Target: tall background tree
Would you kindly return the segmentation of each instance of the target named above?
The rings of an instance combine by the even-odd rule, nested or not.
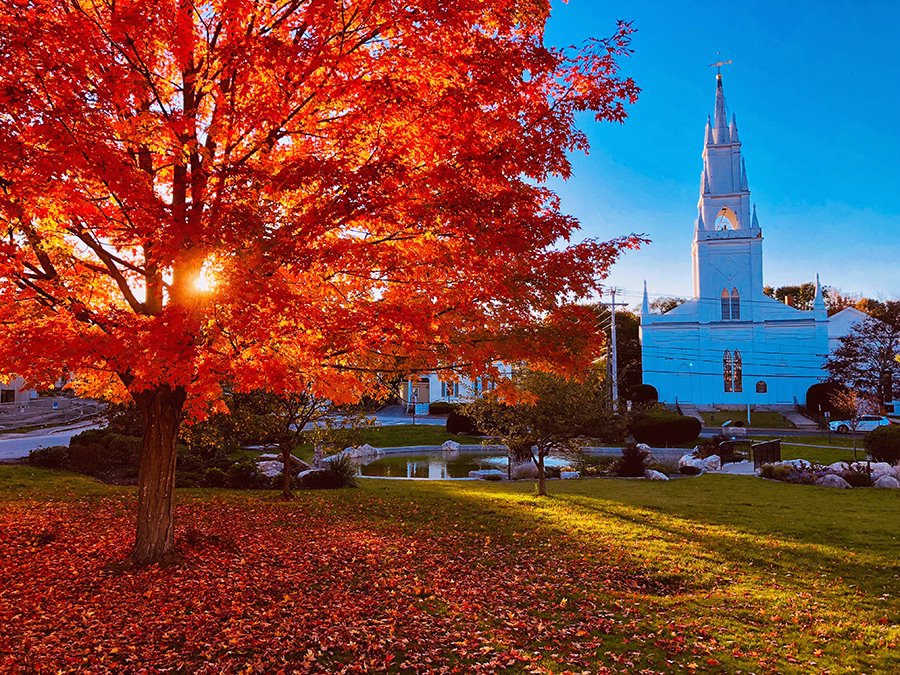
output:
[[[873,315],[854,325],[850,333],[841,339],[840,346],[830,355],[826,364],[830,380],[872,402],[876,408],[884,409],[887,404],[900,398],[900,301],[888,301],[872,307]]]
[[[175,442],[181,423],[220,409],[223,382],[235,391],[264,389],[279,394],[301,391],[342,404],[377,390],[385,372],[427,370],[450,362],[473,377],[492,374],[496,359],[573,373],[600,353],[593,313],[572,303],[597,292],[609,266],[634,238],[566,244],[578,227],[544,181],[572,174],[567,152],[587,149],[587,138],[573,123],[577,112],[593,111],[597,120],[623,121],[639,89],[619,72],[618,59],[629,53],[629,25],[620,24],[610,37],[569,49],[553,49],[542,42],[550,4],[548,0],[288,0],[278,3],[183,0],[36,0],[0,4],[0,305],[2,369],[38,385],[54,380],[65,365],[82,391],[136,402],[144,418],[134,564],[172,559]]]

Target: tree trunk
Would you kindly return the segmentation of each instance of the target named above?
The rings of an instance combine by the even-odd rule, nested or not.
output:
[[[138,511],[135,546],[129,558],[132,564],[140,566],[156,563],[169,564],[175,560],[173,510],[176,460],[176,443],[186,396],[183,388],[173,388],[165,385],[135,395],[135,400],[144,417],[144,436],[138,476]]]
[[[538,458],[538,496],[547,496],[545,475],[544,454],[539,451]]]
[[[292,471],[291,456],[291,447],[290,443],[282,441],[281,445],[283,469],[283,478],[282,499],[287,500],[292,499],[291,484]]]

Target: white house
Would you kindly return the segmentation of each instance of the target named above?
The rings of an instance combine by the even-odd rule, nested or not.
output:
[[[493,385],[489,382],[481,379],[472,380],[462,377],[453,382],[441,378],[439,373],[427,373],[407,380],[402,383],[400,389],[400,401],[409,408],[413,403],[426,404],[438,402],[457,403],[464,403],[474,399],[487,389],[491,389]],[[497,364],[501,377],[509,377],[511,373],[511,368],[505,364]]]
[[[703,405],[789,404],[805,400],[807,389],[826,375],[823,366],[829,347],[828,318],[818,278],[813,310],[800,311],[763,294],[763,236],[755,205],[751,205],[748,179],[735,117],[728,122],[721,75],[717,75],[714,119],[707,119],[697,217],[692,242],[693,298],[662,315],[650,314],[646,283],[640,320],[644,383],[656,387],[661,402]]]
[[[840,347],[840,339],[850,334],[854,326],[864,321],[869,315],[854,307],[847,307],[829,317],[828,332],[829,353],[833,352]]]

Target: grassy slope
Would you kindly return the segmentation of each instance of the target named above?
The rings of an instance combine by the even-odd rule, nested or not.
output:
[[[764,428],[783,429],[794,428],[794,425],[780,414],[775,412],[753,412],[751,415],[752,426],[758,428]],[[749,426],[747,422],[747,415],[745,410],[725,410],[727,411],[701,412],[707,426],[720,426],[725,422],[731,419],[733,423],[742,422],[745,426]]]
[[[179,492],[179,501],[199,508],[269,503],[274,510],[326,512],[385,542],[407,537],[425,543],[466,534],[472,560],[490,567],[494,551],[511,547],[516,560],[542,557],[563,569],[585,569],[591,582],[572,589],[560,578],[560,590],[574,601],[604,608],[617,620],[602,632],[603,647],[591,656],[595,667],[620,657],[659,670],[686,668],[762,671],[898,671],[900,571],[896,562],[900,529],[898,494],[879,490],[832,490],[738,477],[712,475],[666,483],[608,480],[552,482],[550,499],[535,500],[529,483],[438,482],[364,481],[362,489],[301,494],[294,503],[281,504],[269,493],[192,490]],[[28,509],[53,508],[41,499],[93,501],[103,495],[133,494],[126,489],[106,487],[83,477],[16,466],[0,466],[0,502],[30,498]],[[624,590],[612,575],[605,583],[606,563],[647,581],[647,591]],[[459,584],[454,567],[438,574],[430,565],[428,570],[399,570],[404,576],[437,573],[438,584]],[[503,616],[479,616],[478,629],[488,634],[504,622]],[[561,671],[567,653],[544,653],[544,666]],[[434,606],[434,612],[448,613],[454,594],[448,590]],[[504,574],[502,558],[496,558],[498,581]],[[516,578],[516,587],[532,583],[529,578]],[[557,617],[544,614],[541,620],[553,625]]]

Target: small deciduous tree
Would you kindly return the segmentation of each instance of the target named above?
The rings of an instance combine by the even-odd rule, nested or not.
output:
[[[619,415],[611,412],[603,381],[595,377],[580,381],[542,372],[523,370],[513,374],[512,379],[496,390],[465,406],[465,412],[473,418],[484,433],[501,439],[512,452],[528,456],[535,464],[538,474],[538,495],[546,496],[545,458],[552,452],[576,453],[583,438],[615,433],[614,429],[623,430],[624,422]]]
[[[144,418],[134,564],[172,559],[175,444],[182,421],[222,409],[222,382],[240,391],[298,392],[297,383],[314,382],[312,395],[344,404],[377,391],[385,373],[422,371],[457,363],[473,378],[490,372],[497,359],[574,373],[597,355],[592,316],[571,303],[592,295],[621,250],[639,243],[633,238],[566,244],[577,228],[545,181],[572,174],[568,152],[587,149],[587,136],[575,127],[576,114],[592,110],[597,120],[622,121],[639,91],[631,79],[620,76],[618,60],[629,53],[630,26],[621,23],[610,38],[560,50],[543,43],[551,4],[546,0],[364,0],[244,3],[221,0],[36,0],[0,4],[0,323],[0,367],[37,385],[53,382],[64,365],[75,375],[74,385],[95,395],[134,400]]]
[[[256,391],[232,397],[231,412],[240,435],[249,435],[264,438],[275,445],[281,453],[282,469],[282,499],[292,499],[291,485],[294,463],[293,452],[302,440],[305,427],[310,424],[316,424],[332,412],[332,406],[330,401],[316,397],[307,391],[279,394],[263,391]]]

